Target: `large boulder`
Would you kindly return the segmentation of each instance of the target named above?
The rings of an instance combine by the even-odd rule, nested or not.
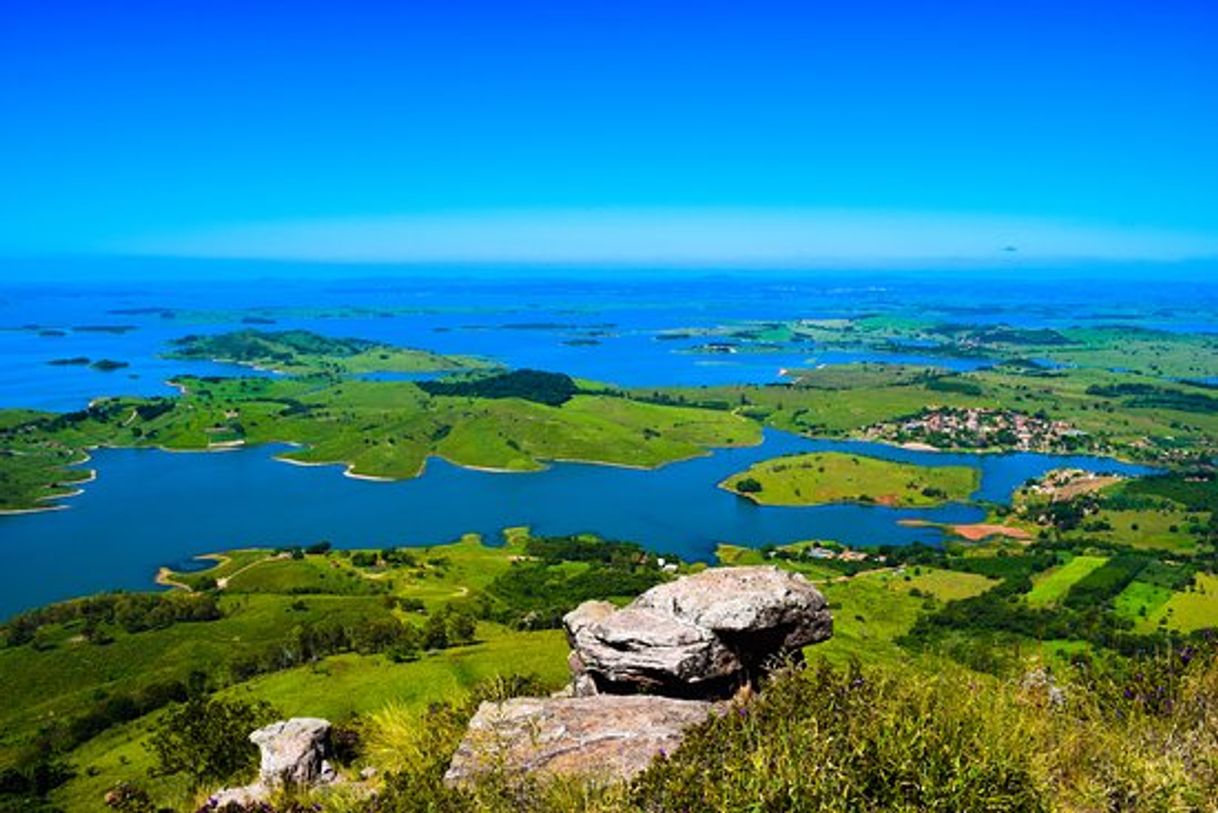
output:
[[[484,702],[477,710],[444,778],[449,784],[463,784],[486,772],[533,773],[545,776],[565,775],[605,781],[628,779],[645,769],[656,756],[676,750],[687,728],[706,719],[713,706],[708,702],[643,695],[603,695],[592,697],[554,698],[518,698],[499,703]]]
[[[259,747],[261,756],[258,780],[246,786],[221,789],[209,797],[210,809],[223,810],[230,806],[238,808],[252,807],[269,799],[281,787],[304,788],[335,782],[338,778],[337,773],[328,761],[331,724],[327,720],[316,718],[293,718],[275,723],[256,730],[249,735],[249,740]]]
[[[747,656],[753,652],[767,657],[778,652],[795,650],[828,639],[832,634],[832,620],[825,598],[804,576],[771,566],[713,568],[653,588],[640,595],[631,606],[659,611],[709,630],[731,643],[733,647]]]
[[[827,639],[832,633],[832,619],[823,595],[801,575],[768,566],[712,569],[649,589],[624,609],[617,610],[605,602],[587,602],[563,618],[572,651],[571,662],[574,694],[651,692],[678,697],[723,697],[745,683],[755,682],[778,657],[798,656],[802,647]]]
[[[316,718],[294,718],[274,723],[253,732],[248,738],[261,749],[260,782],[271,787],[283,785],[304,787],[333,780],[333,770],[326,760],[331,725],[327,720]]]
[[[661,612],[627,607],[591,624],[568,631],[578,661],[576,682],[589,675],[597,687],[628,686],[637,691],[650,691],[678,696],[699,695],[716,690],[741,671],[742,663],[711,631]]]

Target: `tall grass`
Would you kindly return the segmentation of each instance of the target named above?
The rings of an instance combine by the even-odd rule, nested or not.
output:
[[[605,787],[573,779],[547,782],[499,773],[468,789],[444,788],[441,777],[473,704],[434,710],[426,721],[376,717],[373,759],[397,759],[384,793],[372,808],[379,813],[524,810],[553,813],[706,812],[971,811],[1218,811],[1218,660],[1210,646],[1163,652],[1153,658],[1102,666],[1084,662],[1054,680],[1000,680],[937,661],[901,666],[788,668],[775,675],[764,691],[732,706],[691,731],[679,751],[663,757],[631,784]]]

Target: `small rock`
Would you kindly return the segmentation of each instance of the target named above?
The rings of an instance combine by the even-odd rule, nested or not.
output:
[[[260,783],[255,783],[248,786],[223,789],[211,795],[208,800],[208,806],[215,810],[224,810],[228,805],[233,805],[239,808],[251,807],[259,803],[268,801],[272,794],[271,789]]]
[[[376,768],[372,766],[368,766],[361,769],[358,775],[361,781],[367,781],[375,777],[378,773]]]
[[[594,697],[556,698],[518,698],[499,703],[483,703],[476,712],[444,778],[448,784],[463,784],[486,772],[500,768],[510,773],[526,772],[547,775],[579,776],[595,780],[629,779],[646,768],[657,755],[677,749],[687,728],[704,720],[714,707],[708,702],[643,695],[602,695]]]

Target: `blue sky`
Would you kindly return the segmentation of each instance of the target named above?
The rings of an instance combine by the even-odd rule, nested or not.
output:
[[[1218,8],[1206,2],[1071,2],[614,3],[128,2],[13,2],[0,13],[0,254],[127,253],[308,259],[465,259],[794,263],[1033,257],[1172,260],[1218,255]]]

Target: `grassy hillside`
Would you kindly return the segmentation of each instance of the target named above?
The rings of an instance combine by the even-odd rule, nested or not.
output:
[[[358,381],[332,377],[306,377],[285,379],[180,379],[183,395],[176,399],[108,398],[83,411],[64,415],[22,415],[0,429],[0,486],[0,510],[46,506],[45,499],[68,492],[72,483],[87,477],[89,472],[64,466],[84,459],[84,449],[93,446],[154,446],[195,451],[233,443],[290,442],[302,447],[283,456],[301,463],[345,463],[355,475],[401,479],[420,475],[428,456],[437,455],[461,465],[515,471],[538,470],[551,460],[579,460],[640,467],[652,467],[702,454],[710,447],[754,444],[761,440],[757,423],[728,412],[644,403],[604,394],[579,394],[556,406],[524,398],[431,395],[411,382]]]

